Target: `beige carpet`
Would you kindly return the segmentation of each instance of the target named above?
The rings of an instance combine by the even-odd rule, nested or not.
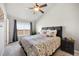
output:
[[[72,56],[72,55],[66,52],[59,49],[59,51],[58,49],[54,55],[55,56]]]
[[[25,56],[25,54],[23,50],[19,44],[18,42],[14,42],[16,43],[12,43],[5,47],[5,50],[3,56]]]
[[[6,46],[3,56],[25,56],[25,54],[23,50],[19,44],[18,42],[14,42],[16,43],[12,43],[7,46]],[[66,52],[59,49],[59,51],[58,49],[54,55],[55,56],[72,56],[72,55]],[[75,51],[75,55],[78,56],[79,56],[79,51]]]
[[[79,56],[79,51],[75,50],[74,52],[75,54],[73,55],[78,56]]]

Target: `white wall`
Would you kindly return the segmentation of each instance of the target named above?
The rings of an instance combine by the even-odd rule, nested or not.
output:
[[[10,18],[9,21],[9,43],[12,42],[13,36],[14,24],[14,20]]]
[[[65,38],[65,36],[74,38],[76,40],[75,49],[78,49],[79,51],[79,45],[78,47],[79,43],[79,26],[78,28],[79,24],[79,4],[57,4],[53,7],[52,8],[50,12],[49,12],[38,21],[36,25],[37,32],[40,32],[41,28],[47,26],[63,26],[63,35]]]
[[[4,26],[3,28],[4,24],[2,21],[0,24],[0,55],[2,55],[4,48]]]
[[[6,20],[7,22],[6,18],[6,14],[4,4],[0,4],[1,9],[2,8],[4,15],[4,19],[3,20],[5,21],[0,22],[0,55],[2,55],[3,54],[6,43],[7,38],[7,34],[6,25]]]

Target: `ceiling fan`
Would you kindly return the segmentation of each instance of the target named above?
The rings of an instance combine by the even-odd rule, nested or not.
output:
[[[44,7],[48,6],[47,5],[47,4],[40,5],[40,4],[35,3],[35,6],[28,9],[33,9],[34,11],[34,15],[35,13],[35,12],[39,12],[44,13],[43,8]]]

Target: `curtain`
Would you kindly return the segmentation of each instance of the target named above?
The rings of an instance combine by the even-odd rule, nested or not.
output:
[[[30,22],[30,35],[34,34],[32,32],[32,22]]]
[[[14,20],[14,25],[13,36],[13,42],[14,42],[18,41],[17,34],[17,22],[18,21]]]

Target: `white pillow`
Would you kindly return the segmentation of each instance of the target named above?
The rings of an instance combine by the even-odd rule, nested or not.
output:
[[[47,36],[48,37],[55,37],[57,33],[57,30],[47,30],[47,34],[46,32]]]
[[[47,30],[41,30],[40,34],[46,36],[47,34]]]

